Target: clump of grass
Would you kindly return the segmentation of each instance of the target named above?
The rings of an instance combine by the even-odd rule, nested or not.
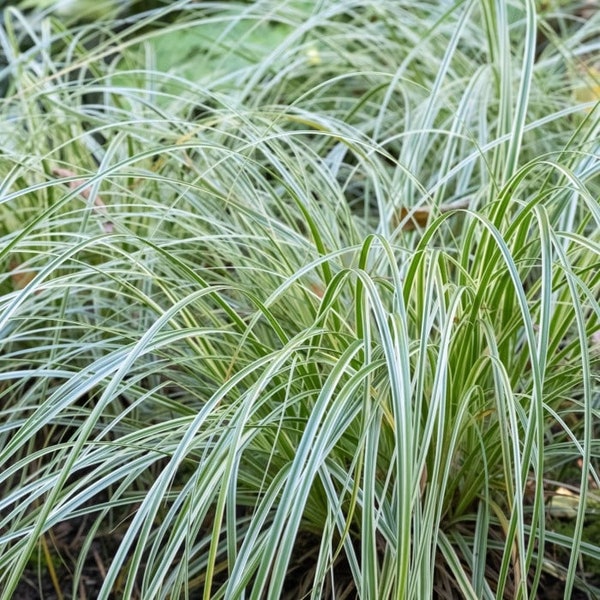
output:
[[[9,599],[59,524],[86,524],[74,550],[55,544],[77,594],[94,550],[102,577],[97,597],[311,598],[535,598],[550,582],[564,593],[599,594],[600,583],[589,565],[600,558],[600,545],[584,537],[583,526],[598,508],[598,417],[599,243],[598,116],[596,106],[573,93],[585,83],[577,66],[596,53],[599,20],[545,31],[549,42],[536,53],[536,36],[544,19],[530,2],[520,8],[492,2],[401,4],[394,2],[290,2],[172,4],[123,23],[65,28],[51,18],[27,30],[26,50],[18,42],[29,21],[14,11],[5,13],[1,42],[10,57],[7,91],[1,103],[0,280],[0,486],[0,597]],[[573,491],[566,533],[553,504],[562,487]],[[97,542],[111,532],[110,550],[98,559]],[[157,27],[170,10],[178,16],[169,26]]]

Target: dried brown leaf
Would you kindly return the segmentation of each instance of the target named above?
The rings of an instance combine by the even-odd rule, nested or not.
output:
[[[468,208],[470,204],[470,199],[465,199],[452,203],[440,205],[433,210],[428,207],[418,207],[408,208],[403,206],[399,208],[394,215],[392,224],[395,228],[399,226],[405,231],[410,231],[414,230],[418,227],[422,228],[426,226],[431,216],[446,213],[458,209]]]
[[[25,270],[21,270],[21,263],[16,258],[12,258],[9,263],[10,276],[14,291],[15,290],[20,290],[24,288],[35,278],[35,271]]]

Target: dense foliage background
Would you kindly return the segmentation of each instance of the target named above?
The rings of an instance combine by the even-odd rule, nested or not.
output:
[[[19,2],[3,9],[0,41],[0,598],[471,598],[597,598],[600,594],[598,435],[600,332],[599,82],[600,14],[595,3],[472,0],[423,2],[387,1],[81,2]]]

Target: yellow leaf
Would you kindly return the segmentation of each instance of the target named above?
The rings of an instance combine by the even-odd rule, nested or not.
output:
[[[563,487],[558,487],[555,494],[552,497],[548,505],[548,511],[550,515],[559,518],[567,518],[572,519],[577,517],[579,502],[579,495],[577,495],[568,489]]]
[[[312,46],[307,49],[306,53],[307,61],[310,66],[316,66],[321,64],[322,62],[321,56],[317,48]]]
[[[587,103],[600,101],[600,72],[596,67],[591,66],[586,68],[584,72],[579,72],[583,76],[583,80],[580,85],[574,88],[573,95],[577,103]],[[591,108],[586,108],[586,112],[590,112]]]

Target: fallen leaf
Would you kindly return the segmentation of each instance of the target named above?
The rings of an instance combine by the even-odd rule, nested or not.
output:
[[[548,503],[548,513],[554,517],[561,518],[576,518],[578,513],[578,508],[580,500],[579,496],[568,489],[563,487],[558,487]]]
[[[594,66],[583,66],[578,69],[578,75],[582,78],[581,84],[574,88],[573,93],[574,99],[579,103],[588,103],[600,101],[600,70]],[[585,111],[589,113],[592,108],[586,108]]]
[[[464,199],[452,203],[440,205],[433,210],[428,207],[412,207],[414,208],[401,207],[394,215],[392,223],[394,228],[400,226],[405,231],[410,231],[414,230],[418,227],[425,227],[427,224],[432,214],[436,215],[446,213],[458,209],[468,208],[470,204],[470,199]]]
[[[35,277],[35,272],[28,270],[21,270],[21,263],[16,258],[12,258],[9,263],[10,276],[13,287],[16,290],[20,290],[26,287]]]
[[[307,61],[310,66],[316,66],[321,65],[322,61],[319,51],[316,47],[312,46],[307,49],[306,54]]]
[[[317,297],[321,299],[324,295],[324,291],[323,287],[319,284],[315,283],[311,283],[309,287],[310,287],[310,289]]]

